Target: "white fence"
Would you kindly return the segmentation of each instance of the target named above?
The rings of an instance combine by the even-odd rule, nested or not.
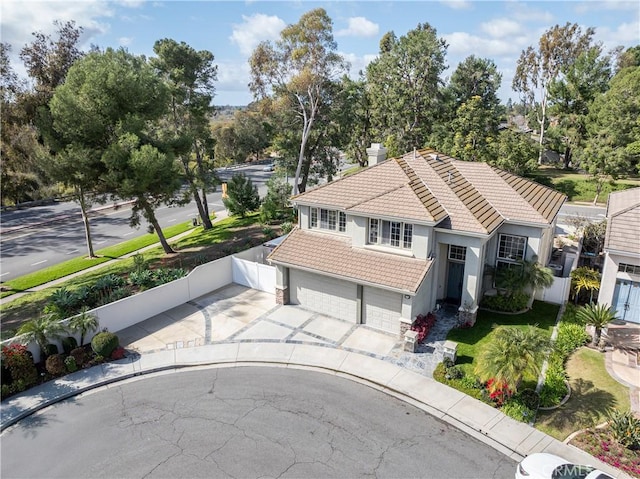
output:
[[[554,277],[553,285],[548,288],[538,291],[536,295],[536,299],[547,302],[557,304],[562,304],[568,300],[571,283],[571,278],[569,277],[564,278],[560,277]]]
[[[185,277],[143,292],[91,310],[99,319],[100,328],[106,328],[110,331],[116,332],[230,284],[233,282],[275,294],[275,267],[253,262],[249,260],[254,258],[258,261],[262,261],[264,246],[256,246],[237,255],[227,256],[196,267]],[[32,353],[36,362],[40,360],[40,352],[36,343],[29,343],[28,348]],[[20,342],[20,337],[15,337],[0,343],[4,345]],[[241,256],[247,259],[241,259],[236,256]],[[75,337],[79,341],[79,334]]]

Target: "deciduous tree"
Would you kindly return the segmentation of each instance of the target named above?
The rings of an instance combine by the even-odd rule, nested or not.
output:
[[[286,27],[280,34],[280,39],[275,42],[262,42],[254,51],[250,59],[251,79],[250,87],[256,99],[272,96],[278,98],[283,107],[295,112],[302,126],[301,131],[297,165],[294,180],[294,194],[304,190],[300,188],[300,178],[305,158],[305,149],[318,114],[323,110],[328,85],[346,71],[346,62],[337,52],[337,45],[334,40],[332,30],[332,22],[324,9],[319,8],[303,14],[298,23]]]
[[[549,91],[551,85],[561,74],[562,70],[575,61],[581,53],[586,52],[591,46],[591,40],[595,31],[593,28],[588,28],[583,32],[579,25],[567,23],[563,26],[556,25],[543,33],[539,40],[537,49],[531,46],[521,52],[512,84],[513,89],[523,95],[524,102],[532,108],[536,107],[537,120],[539,127],[539,141],[540,149],[538,163],[541,164],[542,160],[545,130],[548,119]]]

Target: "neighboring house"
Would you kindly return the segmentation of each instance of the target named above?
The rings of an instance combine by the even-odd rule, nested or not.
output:
[[[482,163],[459,161],[428,149],[421,150],[384,161],[387,151],[377,143],[367,150],[370,167],[291,198],[299,213],[299,224],[267,259],[276,266],[276,301],[281,304],[295,303],[324,314],[401,335],[419,314],[434,310],[440,300],[460,305],[460,314],[473,323],[483,292],[493,288],[491,278],[486,275],[487,267],[513,267],[520,260],[536,256],[545,265],[551,254],[556,216],[566,197],[559,192]]]
[[[598,303],[612,306],[616,311],[617,318],[634,323],[640,323],[640,188],[636,188],[612,193],[609,196],[607,206],[607,225],[604,248],[605,257],[598,300]]]

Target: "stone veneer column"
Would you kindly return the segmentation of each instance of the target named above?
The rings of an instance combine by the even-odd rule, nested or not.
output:
[[[412,320],[402,317],[400,319],[400,339],[404,339],[405,334],[410,328],[412,324]]]
[[[459,324],[463,324],[468,323],[472,326],[475,324],[478,310],[478,306],[471,308],[464,308],[462,305],[458,310],[458,314]]]
[[[276,287],[276,304],[280,305],[284,305],[289,304],[289,289],[288,287],[280,288]]]

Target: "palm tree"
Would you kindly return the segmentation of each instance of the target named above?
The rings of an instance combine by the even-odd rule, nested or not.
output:
[[[601,274],[597,271],[587,267],[580,267],[571,272],[571,281],[574,292],[574,298],[576,305],[578,301],[581,290],[590,291],[590,303],[593,303],[593,292],[600,289]]]
[[[543,335],[541,331],[534,326],[528,325],[525,329],[509,326],[498,326],[491,336],[491,341],[481,351],[476,362],[475,371],[483,382],[493,378],[493,384],[500,386],[508,385],[515,393],[525,374],[539,374],[545,354],[550,350],[551,344],[549,339]]]
[[[496,282],[508,291],[508,296],[521,292],[527,288],[532,288],[532,297],[536,290],[543,287],[550,287],[553,283],[553,273],[549,268],[543,267],[539,264],[537,256],[533,256],[530,260],[522,260],[510,267],[500,269],[497,273]]]
[[[69,329],[74,333],[80,332],[80,346],[84,346],[84,341],[85,335],[98,329],[99,325],[99,321],[96,315],[87,312],[87,308],[86,307],[82,309],[81,313],[71,318],[68,325]]]
[[[591,303],[580,308],[576,313],[576,318],[584,324],[593,326],[595,330],[593,338],[593,345],[598,345],[601,337],[602,328],[607,327],[605,326],[616,318],[616,312],[612,308],[605,304],[595,304]]]
[[[46,314],[30,320],[22,324],[17,331],[17,335],[24,335],[24,339],[28,342],[35,341],[40,348],[43,358],[46,354],[46,347],[49,341],[60,338],[65,334],[65,329],[61,322],[57,319],[55,315],[50,314]]]

